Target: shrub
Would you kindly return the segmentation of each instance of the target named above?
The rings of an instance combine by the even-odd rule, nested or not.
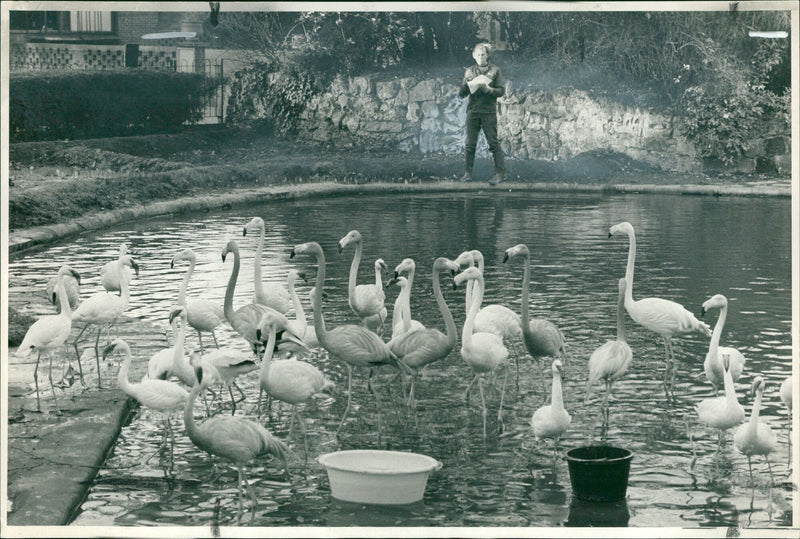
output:
[[[74,139],[143,134],[177,129],[187,122],[192,123],[201,119],[205,100],[214,90],[214,83],[202,74],[138,70],[112,71],[95,71],[15,73],[9,79],[9,137],[11,142],[62,139]]]

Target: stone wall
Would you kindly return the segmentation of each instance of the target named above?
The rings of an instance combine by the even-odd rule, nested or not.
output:
[[[617,152],[670,172],[698,172],[703,166],[693,145],[671,126],[669,117],[645,109],[626,106],[581,90],[567,88],[545,91],[514,87],[513,81],[507,81],[507,94],[499,102],[499,133],[506,155],[513,159],[566,160],[584,152],[597,151]],[[336,79],[327,92],[312,99],[301,116],[302,137],[341,146],[370,144],[393,148],[406,152],[458,154],[464,151],[466,99],[459,98],[457,84],[437,78],[420,80],[411,77],[380,81],[364,76]],[[788,138],[773,136],[754,143],[746,158],[734,168],[743,172],[762,170],[788,171]],[[479,139],[478,156],[489,157],[488,148],[482,134]]]

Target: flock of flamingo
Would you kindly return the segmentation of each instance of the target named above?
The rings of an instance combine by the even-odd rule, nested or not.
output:
[[[42,354],[50,357],[49,378],[55,408],[59,411],[52,375],[53,357],[62,346],[67,352],[68,372],[73,372],[67,341],[73,327],[83,326],[72,345],[78,358],[79,374],[83,383],[78,341],[90,326],[98,328],[94,346],[100,388],[100,358],[108,359],[115,351],[125,356],[117,378],[120,389],[146,407],[164,413],[164,438],[160,451],[173,436],[169,415],[182,410],[187,436],[198,448],[234,463],[239,473],[239,504],[242,509],[244,484],[255,506],[258,502],[245,474],[245,466],[259,456],[271,454],[279,458],[288,477],[287,459],[296,454],[258,421],[236,415],[236,404],[246,396],[236,383],[237,377],[257,370],[261,392],[292,407],[290,430],[298,420],[307,460],[306,428],[297,408],[316,395],[334,391],[334,384],[309,360],[307,351],[321,347],[348,368],[347,404],[337,430],[337,436],[351,409],[353,366],[373,370],[384,365],[394,366],[403,377],[408,406],[414,406],[416,378],[423,368],[448,356],[457,344],[457,326],[441,290],[441,274],[452,275],[453,288],[465,287],[466,318],[461,331],[460,355],[475,375],[466,389],[465,399],[477,381],[485,438],[487,412],[483,377],[504,371],[498,416],[501,420],[511,349],[519,383],[519,364],[524,355],[516,345],[520,340],[533,360],[551,357],[552,385],[549,402],[533,412],[530,423],[536,441],[552,439],[554,456],[559,439],[572,423],[564,404],[561,385],[566,356],[564,335],[553,322],[529,316],[530,252],[523,243],[506,249],[503,262],[523,261],[520,315],[503,305],[482,305],[485,290],[483,257],[478,250],[466,251],[453,260],[441,256],[432,263],[432,283],[434,295],[445,326],[444,332],[411,319],[410,296],[417,265],[408,257],[395,267],[393,277],[384,285],[381,275],[389,270],[382,258],[374,261],[375,283],[356,284],[362,253],[362,235],[353,229],[338,242],[339,252],[354,247],[348,285],[348,304],[361,323],[327,327],[323,308],[326,262],[322,247],[314,241],[293,246],[290,258],[315,260],[317,267],[315,287],[309,292],[314,320],[309,323],[294,284],[305,275],[291,269],[285,286],[261,281],[261,260],[265,230],[264,220],[256,216],[244,226],[243,236],[258,234],[254,270],[253,302],[234,310],[233,300],[241,263],[237,242],[231,239],[221,251],[222,260],[234,258],[223,305],[210,300],[187,297],[186,290],[197,260],[190,248],[175,254],[170,265],[188,264],[175,306],[168,315],[175,335],[174,346],[158,351],[149,359],[147,373],[139,383],[128,380],[132,354],[127,342],[116,337],[100,354],[99,345],[102,329],[108,331],[129,306],[129,283],[138,266],[123,244],[118,257],[100,270],[101,282],[106,291],[80,300],[80,275],[65,263],[48,284],[48,292],[59,313],[42,317],[31,326],[16,354],[22,357],[37,354],[34,376],[38,411],[42,411],[37,373]],[[664,384],[668,394],[677,369],[671,338],[693,330],[711,337],[703,368],[716,396],[702,401],[695,407],[699,421],[719,431],[719,449],[727,430],[737,427],[733,440],[735,448],[747,457],[752,479],[751,456],[766,456],[776,448],[776,436],[760,416],[765,379],[756,375],[750,391],[754,398],[749,419],[745,424],[745,409],[738,403],[734,383],[744,371],[745,357],[734,348],[719,345],[727,313],[727,299],[719,293],[703,303],[701,314],[717,308],[720,314],[713,330],[678,303],[657,297],[634,300],[632,295],[636,249],[635,231],[631,223],[623,222],[611,227],[608,236],[627,235],[629,242],[626,275],[618,281],[617,336],[596,349],[589,358],[585,400],[590,401],[592,386],[601,381],[606,385],[602,408],[607,419],[611,388],[631,367],[634,353],[626,341],[624,315],[663,338],[665,354]],[[252,354],[218,344],[214,330],[225,322],[251,345]],[[206,392],[218,399],[217,385],[229,391],[232,415],[212,415]],[[384,289],[395,284],[400,290],[389,320]],[[200,350],[186,354],[185,341],[189,327],[197,332]],[[202,394],[208,419],[198,425],[195,420],[194,402]],[[791,376],[781,384],[780,397],[791,413]],[[209,332],[216,346],[207,350],[201,337]],[[276,349],[290,353],[288,360],[275,357]],[[262,408],[259,394],[258,416]]]

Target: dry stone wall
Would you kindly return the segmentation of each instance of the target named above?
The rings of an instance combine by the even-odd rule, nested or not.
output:
[[[668,171],[682,172],[698,170],[701,166],[692,144],[671,128],[669,118],[645,109],[627,107],[609,100],[595,98],[585,91],[570,89],[543,91],[527,88],[515,89],[512,81],[507,81],[507,95],[499,100],[499,132],[504,150],[510,159],[566,160],[588,151],[609,151],[618,152]],[[370,144],[393,148],[406,152],[458,154],[464,151],[466,100],[459,97],[457,84],[437,78],[420,80],[411,77],[388,80],[376,80],[363,76],[336,79],[328,91],[313,98],[301,115],[301,130],[305,137],[339,146]],[[478,147],[478,156],[489,157],[487,144],[481,134]]]

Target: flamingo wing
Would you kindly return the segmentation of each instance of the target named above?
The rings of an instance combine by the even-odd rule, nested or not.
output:
[[[625,306],[629,314],[634,321],[657,334],[667,337],[680,333],[696,330],[705,332],[710,336],[711,332],[707,324],[701,322],[690,312],[681,305],[675,302],[661,298],[644,298]]]
[[[224,313],[222,305],[210,300],[196,299],[186,301],[187,317],[188,324],[193,328],[202,331],[211,331],[217,327],[224,319]]]
[[[389,344],[390,350],[408,366],[412,368],[419,368],[427,364],[444,358],[450,353],[454,346],[443,333],[435,329],[423,329],[408,332],[393,340]]]

